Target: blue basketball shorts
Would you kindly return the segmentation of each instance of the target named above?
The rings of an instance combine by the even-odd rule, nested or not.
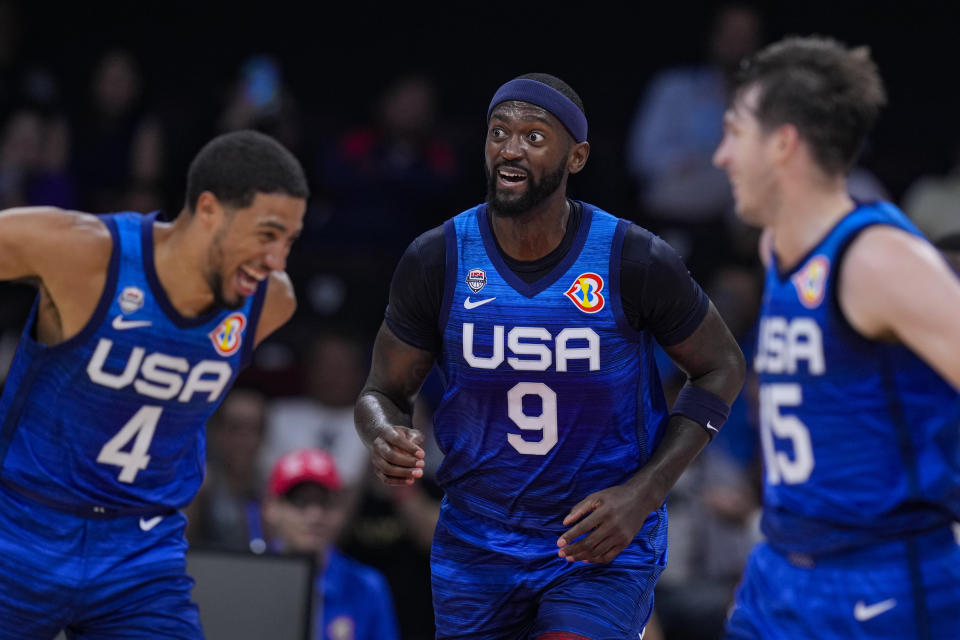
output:
[[[453,515],[446,503],[436,529],[431,555],[433,599],[438,639],[503,639],[534,638],[546,632],[568,632],[595,640],[638,639],[652,614],[654,586],[666,562],[666,518],[654,531],[646,530],[609,564],[571,563],[557,556],[554,536],[537,538],[536,534],[507,531],[493,527],[486,530],[487,539],[498,541],[481,547],[476,541],[478,521]]]
[[[30,640],[52,639],[63,629],[68,638],[93,639],[177,638],[194,640],[203,637],[197,608],[190,598],[193,582],[185,572],[185,517],[180,513],[150,518],[131,516],[100,520],[79,517],[41,505],[0,486],[0,638]]]
[[[960,549],[950,529],[941,529],[933,532],[859,549],[854,552],[820,557],[782,554],[761,543],[751,554],[727,622],[727,640],[750,640],[763,638],[844,640],[857,639],[884,640],[957,640],[960,636]]]

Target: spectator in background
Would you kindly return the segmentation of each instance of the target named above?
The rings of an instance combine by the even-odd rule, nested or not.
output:
[[[163,208],[160,184],[164,165],[163,131],[159,119],[147,109],[143,100],[143,75],[131,53],[121,48],[105,52],[100,58],[91,76],[89,102],[74,123],[75,144],[73,148],[72,170],[80,189],[80,205],[91,212],[130,210],[145,212]]]
[[[244,129],[255,129],[273,136],[298,156],[303,155],[303,123],[299,105],[286,81],[281,64],[274,56],[264,54],[251,56],[244,60],[229,91],[227,102],[218,119],[217,126],[223,132]]]
[[[270,547],[273,551],[314,554],[319,568],[315,583],[316,603],[313,638],[317,640],[394,640],[400,638],[390,589],[382,574],[373,567],[359,563],[338,551],[334,544],[347,519],[347,510],[336,465],[331,455],[324,450],[315,448],[292,451],[281,457],[274,466],[269,478],[267,496],[262,507],[265,524],[270,534]]]
[[[707,41],[707,58],[699,65],[665,69],[652,78],[632,118],[626,152],[627,169],[635,182],[640,208],[640,223],[667,240],[680,254],[696,277],[705,278],[714,265],[723,261],[731,224],[737,224],[732,214],[732,194],[725,174],[711,165],[712,155],[722,136],[721,122],[727,103],[730,77],[742,59],[754,51],[761,42],[762,20],[758,11],[746,4],[728,3],[719,8],[711,24]],[[756,245],[747,241],[751,253]]]
[[[271,399],[267,409],[267,429],[259,467],[268,471],[282,455],[297,448],[320,447],[330,452],[336,462],[349,504],[353,504],[358,497],[369,466],[369,456],[353,425],[353,405],[365,380],[367,364],[366,346],[360,339],[345,331],[328,330],[315,334],[303,352],[303,387],[300,394]]]
[[[258,553],[264,551],[264,535],[261,529],[259,512],[261,500],[262,475],[257,472],[256,464],[263,440],[266,408],[266,397],[254,388],[238,388],[232,390],[207,425],[208,444],[206,474],[202,487],[186,511],[188,522],[186,534],[191,545],[217,547],[228,549],[249,549]]]
[[[4,125],[0,139],[0,208],[34,205],[44,205],[71,208],[75,206],[75,190],[73,181],[67,170],[67,158],[70,141],[70,135],[66,120],[56,113],[47,115],[35,108],[23,108],[14,112]]]
[[[370,119],[320,144],[314,182],[320,204],[303,234],[300,252],[300,272],[309,274],[304,286],[310,310],[325,319],[350,321],[372,336],[379,325],[393,268],[408,240],[438,222],[450,207],[458,185],[460,168],[455,146],[438,121],[438,95],[433,79],[420,73],[400,76],[374,99]]]
[[[674,487],[667,500],[670,520],[668,531],[670,558],[657,586],[655,605],[664,635],[670,640],[717,640],[722,637],[724,621],[749,551],[759,538],[759,476],[757,394],[756,375],[748,365],[746,381],[724,427],[711,444],[691,464]],[[738,265],[729,265],[718,269],[706,283],[705,290],[738,342],[749,365],[754,349],[756,324],[762,286],[762,272]],[[662,359],[660,363],[668,399],[671,403],[685,375]]]

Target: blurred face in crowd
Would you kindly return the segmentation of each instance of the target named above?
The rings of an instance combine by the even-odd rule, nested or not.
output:
[[[775,177],[775,150],[776,140],[772,132],[765,131],[755,114],[759,95],[759,88],[755,86],[742,91],[724,115],[724,135],[713,157],[713,164],[727,173],[733,190],[737,214],[748,224],[762,226],[767,222],[766,218],[777,202],[777,189]]]
[[[348,511],[344,494],[341,490],[332,490],[314,482],[305,482],[291,488],[285,496],[269,499],[265,514],[274,534],[283,542],[284,550],[289,552],[318,554],[324,552],[328,546],[336,540],[346,522]]]
[[[265,426],[265,402],[261,394],[243,389],[234,389],[227,397],[210,426],[211,445],[216,456],[229,471],[238,475],[249,475],[252,481],[258,452],[262,443]]]
[[[220,220],[207,254],[206,279],[218,305],[228,308],[238,308],[243,305],[246,298],[254,294],[259,284],[270,275],[270,271],[283,271],[292,245],[302,228],[306,202],[302,199],[283,194],[257,193],[248,207],[230,209],[220,204],[210,192],[203,192],[197,201],[195,215],[200,214],[208,206]]]
[[[569,155],[573,147],[570,135],[559,120],[541,107],[521,101],[508,101],[496,106],[491,114],[486,136],[485,153],[485,166],[488,180],[487,189],[487,201],[496,213],[509,217],[516,217],[532,209],[565,186]]]

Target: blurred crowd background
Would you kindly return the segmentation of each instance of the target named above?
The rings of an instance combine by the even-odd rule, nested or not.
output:
[[[307,169],[312,192],[303,236],[293,248],[288,267],[301,303],[294,320],[264,344],[208,429],[208,478],[190,513],[191,544],[245,550],[262,532],[251,530],[270,468],[282,454],[301,447],[322,447],[333,454],[342,483],[335,543],[345,554],[382,572],[391,590],[402,638],[432,638],[428,546],[440,494],[430,477],[442,454],[431,449],[426,480],[410,490],[387,490],[371,480],[366,451],[353,431],[352,406],[366,375],[373,336],[381,321],[393,266],[412,238],[484,198],[482,151],[487,101],[500,83],[525,72],[557,74],[577,90],[586,105],[592,150],[586,170],[571,180],[570,194],[656,231],[678,250],[750,354],[761,283],[754,231],[734,219],[726,177],[710,165],[726,101],[726,79],[743,56],[782,35],[819,33],[870,46],[888,85],[890,103],[851,177],[851,190],[857,198],[897,201],[940,246],[960,249],[960,94],[955,85],[957,11],[947,3],[703,2],[642,3],[632,7],[472,4],[438,10],[425,5],[305,7],[289,3],[0,3],[0,207],[51,205],[97,213],[160,210],[168,220],[181,210],[187,164],[203,143],[220,132],[252,127],[274,135],[295,153]],[[716,638],[746,553],[757,537],[758,488],[753,387],[749,380],[726,428],[670,495],[670,564],[657,591],[657,617],[667,638]],[[34,291],[20,283],[0,283],[0,381],[6,371]],[[439,387],[431,377],[418,402],[416,422],[427,431]],[[683,379],[665,357],[661,362],[669,399]]]

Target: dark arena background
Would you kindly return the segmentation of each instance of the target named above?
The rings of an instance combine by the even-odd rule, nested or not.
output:
[[[371,483],[352,425],[352,405],[368,371],[372,340],[382,320],[394,265],[413,238],[484,199],[483,145],[487,104],[499,84],[526,72],[552,73],[572,85],[585,104],[592,153],[584,171],[570,179],[569,195],[656,230],[675,245],[738,337],[748,343],[760,290],[754,230],[736,228],[722,194],[702,215],[708,238],[726,238],[704,253],[697,231],[673,236],[644,195],[651,185],[630,168],[634,119],[663,71],[695,68],[708,62],[710,29],[720,9],[735,5],[756,16],[758,46],[788,35],[823,35],[870,48],[886,84],[889,101],[855,168],[863,193],[892,200],[908,212],[925,185],[948,179],[960,168],[960,10],[957,3],[819,0],[743,3],[673,1],[624,3],[474,2],[436,4],[342,2],[15,2],[0,0],[0,208],[46,204],[95,213],[159,210],[171,220],[182,208],[187,164],[203,143],[221,132],[239,128],[258,128],[282,140],[304,164],[312,191],[303,235],[294,246],[287,266],[300,302],[294,319],[263,344],[237,386],[253,393],[231,418],[253,424],[253,444],[231,440],[224,415],[208,428],[208,471],[214,478],[229,475],[225,459],[246,470],[246,496],[260,496],[269,464],[287,443],[274,426],[289,406],[312,406],[305,432],[324,434],[318,443],[343,453],[353,501],[338,544],[345,553],[382,572],[389,585],[402,639],[433,638],[429,575],[429,524],[441,494],[431,479],[441,452],[431,446],[427,476],[411,502]],[[756,532],[757,494],[754,399],[748,396],[726,446],[730,465],[693,467],[671,496],[671,563],[657,590],[658,640],[709,640],[719,637],[725,606]],[[189,507],[193,567],[205,577],[197,598],[236,597],[236,609],[209,606],[208,630],[230,622],[257,638],[257,618],[309,616],[303,589],[312,567],[294,562],[252,566],[248,531],[210,520],[217,511],[198,503]],[[36,290],[21,283],[0,283],[0,385],[3,381]],[[947,181],[938,193],[947,212],[935,221],[937,233],[960,232],[960,185]],[[690,106],[691,137],[704,140],[720,130],[715,103]],[[416,418],[427,431],[439,384],[430,377]],[[722,514],[705,497],[718,478],[732,478]],[[229,572],[217,554],[240,554]],[[708,166],[709,148],[688,162]],[[233,587],[261,583],[273,594]],[[663,369],[667,392],[677,379]]]

